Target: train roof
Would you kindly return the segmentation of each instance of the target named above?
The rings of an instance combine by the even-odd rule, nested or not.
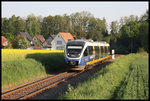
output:
[[[96,42],[98,41],[94,42],[93,40],[86,40],[78,39],[76,40],[71,40],[67,42],[71,43],[69,42],[73,43],[80,42],[78,43],[83,43],[83,42],[88,46],[109,46],[109,44],[107,42],[103,41]]]

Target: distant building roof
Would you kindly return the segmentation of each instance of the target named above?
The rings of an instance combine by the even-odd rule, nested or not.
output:
[[[18,33],[26,38],[35,45],[36,45],[32,39],[32,37],[26,32],[20,32]]]
[[[73,36],[69,33],[59,32],[59,33],[66,43],[67,42],[69,41],[67,40],[74,40]]]
[[[44,47],[51,47],[51,44],[52,40],[57,36],[53,34],[51,35],[49,35],[49,36],[43,44]]]
[[[57,36],[54,34],[53,34],[49,36],[53,38],[53,39]]]
[[[26,32],[20,32],[18,33],[25,37],[30,41],[32,41],[32,37]]]
[[[45,37],[44,39],[43,35],[40,35],[38,34],[34,36],[42,43],[46,42],[45,41]]]
[[[1,36],[2,47],[3,46],[7,46],[8,44],[8,40],[3,36]]]
[[[46,43],[51,44],[52,40],[57,36],[54,34],[53,34],[49,36],[49,40],[46,41],[48,42]]]

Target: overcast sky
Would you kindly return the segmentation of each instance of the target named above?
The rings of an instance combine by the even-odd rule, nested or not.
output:
[[[6,17],[9,18],[13,15],[22,17],[26,18],[28,15],[33,13],[36,16],[40,16],[45,17],[50,15],[54,16],[57,15],[61,15],[65,14],[69,15],[73,13],[84,11],[88,11],[92,14],[93,14],[95,18],[98,18],[103,19],[104,16],[108,25],[110,25],[111,22],[115,20],[119,20],[123,16],[137,15],[139,17],[144,14],[149,7],[148,2],[144,1],[128,2],[97,2],[99,1],[94,2],[88,1],[90,2],[68,2],[70,1],[62,2],[47,2],[49,1],[43,2],[24,2],[4,2],[3,0],[2,5],[2,17]]]

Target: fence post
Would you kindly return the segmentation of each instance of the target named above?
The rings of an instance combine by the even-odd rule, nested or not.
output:
[[[116,50],[112,49],[112,59],[115,59],[115,51]]]

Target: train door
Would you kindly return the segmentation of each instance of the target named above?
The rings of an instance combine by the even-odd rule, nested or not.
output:
[[[103,58],[103,54],[104,54],[103,50],[103,46],[100,46],[101,50],[101,58]]]
[[[83,54],[83,64],[87,65],[85,64],[90,61],[89,54],[89,47],[86,47],[86,48]]]
[[[99,45],[99,58],[101,58],[101,47]]]
[[[107,54],[106,54],[108,57],[108,46],[106,46],[107,48]]]
[[[99,46],[95,46],[95,60],[99,59]]]
[[[94,54],[93,50],[93,46],[88,46],[89,50],[89,55],[90,61],[93,61],[94,57],[94,56],[93,52]]]
[[[107,50],[107,46],[103,46],[105,47],[105,55],[106,57],[108,53]]]
[[[105,53],[105,46],[103,46],[103,50],[104,54],[103,52],[103,56],[104,58],[106,54]]]

